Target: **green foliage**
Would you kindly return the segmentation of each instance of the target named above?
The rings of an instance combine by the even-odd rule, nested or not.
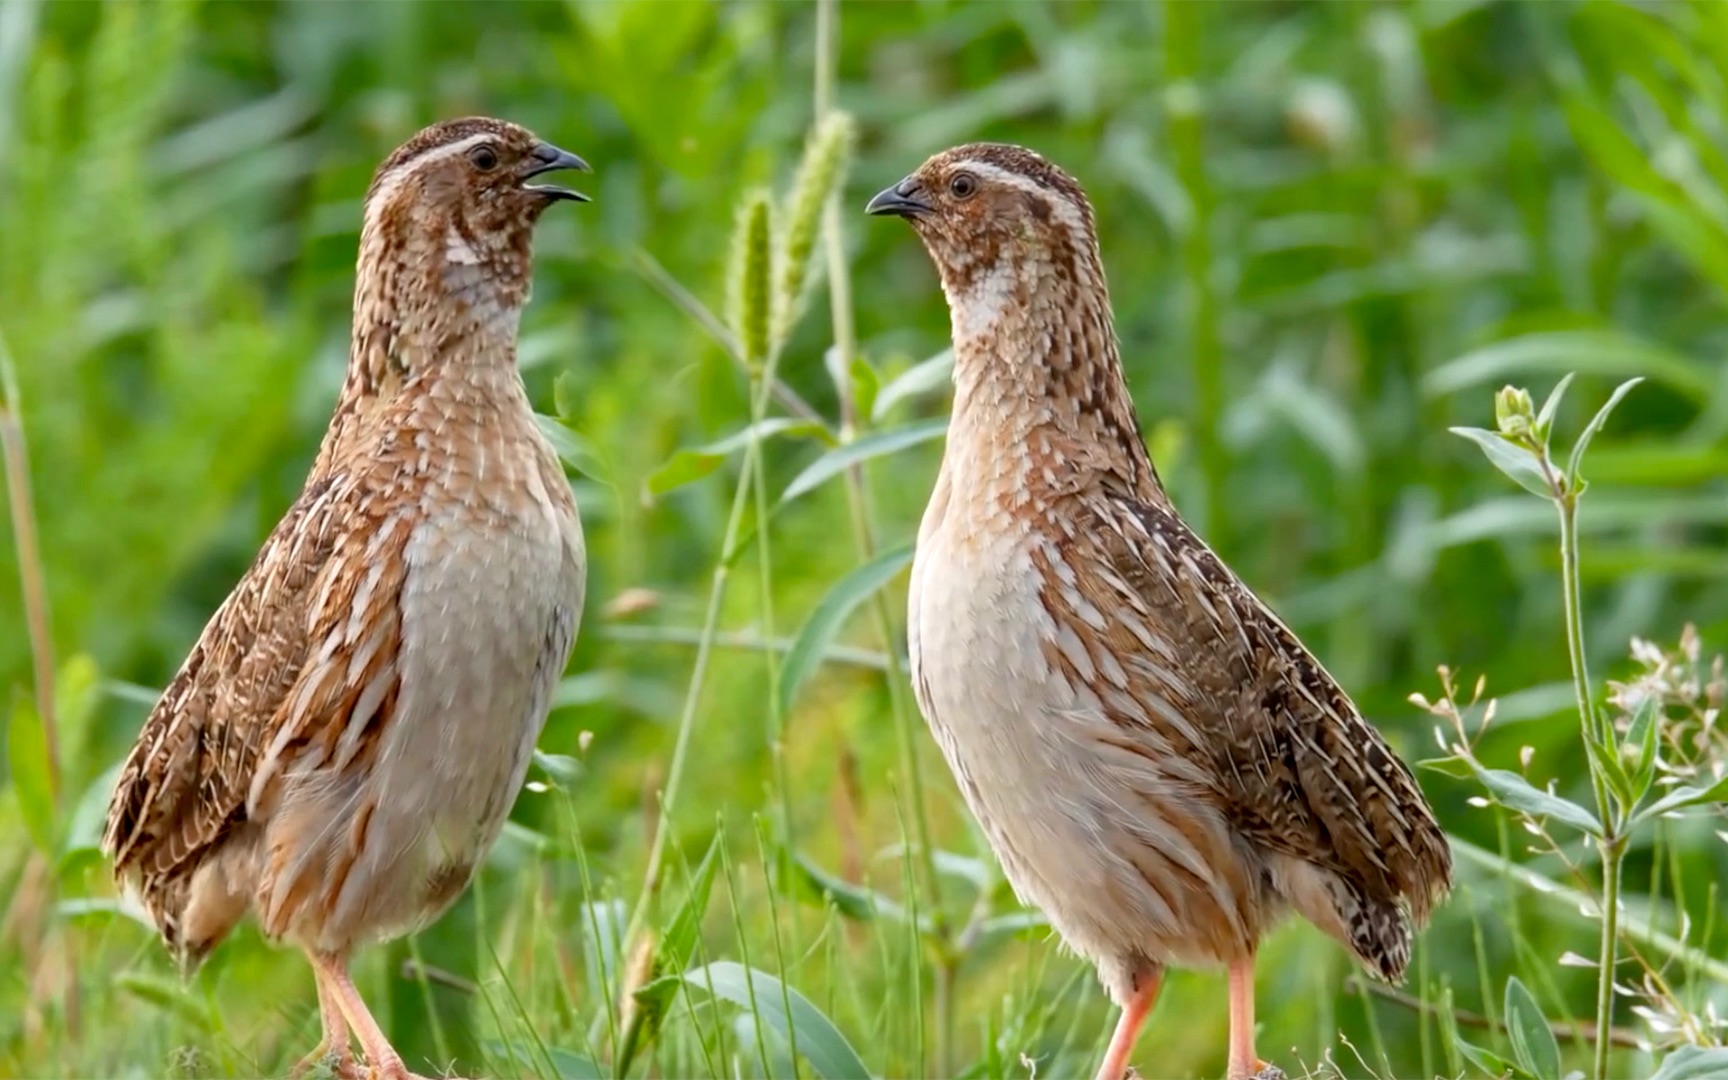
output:
[[[0,1075],[279,1075],[316,1041],[316,1005],[304,963],[242,930],[187,984],[109,883],[94,847],[111,778],[151,701],[300,485],[342,374],[360,195],[377,160],[422,122],[479,110],[518,119],[595,163],[594,205],[555,211],[542,226],[521,361],[584,511],[594,599],[526,794],[474,893],[411,942],[362,954],[356,977],[413,1064],[491,1075],[1086,1075],[1110,1015],[1090,977],[1007,892],[917,717],[904,672],[899,578],[941,452],[948,321],[934,273],[904,227],[860,216],[862,199],[946,145],[979,138],[1024,142],[1073,170],[1095,200],[1129,380],[1162,474],[1184,514],[1322,657],[1409,760],[1427,746],[1429,719],[1404,699],[1440,663],[1489,676],[1498,707],[1454,701],[1469,756],[1423,778],[1458,851],[1459,888],[1420,944],[1405,998],[1356,993],[1340,950],[1304,926],[1279,931],[1261,951],[1260,1050],[1297,1076],[1559,1075],[1596,1064],[1578,1017],[1597,1011],[1604,972],[1561,956],[1600,956],[1602,840],[1623,863],[1616,1028],[1612,1073],[1678,1080],[1721,1073],[1723,851],[1707,654],[1728,643],[1728,388],[1720,360],[1728,271],[1728,17],[1713,3],[1130,4],[1064,0],[836,6],[671,0],[281,5],[21,2],[0,5],[0,342],[17,369],[15,406],[28,445],[41,566],[20,566],[13,527],[0,527],[0,973]],[[1178,972],[1140,1044],[1142,1073],[1220,1075],[1225,1057],[1222,977]],[[1498,476],[1446,429],[1488,421],[1489,393],[1505,382],[1532,389],[1468,437],[1530,491],[1576,499],[1583,445],[1593,489],[1576,507],[1574,590],[1556,588],[1558,514]],[[21,573],[44,583],[52,617],[59,794],[24,619]],[[1546,474],[1520,441],[1586,432]]]

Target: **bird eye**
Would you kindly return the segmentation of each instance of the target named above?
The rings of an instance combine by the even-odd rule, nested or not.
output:
[[[963,200],[969,198],[976,192],[978,185],[976,178],[972,174],[965,172],[956,173],[949,181],[948,187],[952,197]]]
[[[483,171],[489,171],[497,166],[499,161],[496,149],[488,144],[481,144],[470,151],[470,159],[476,167]]]

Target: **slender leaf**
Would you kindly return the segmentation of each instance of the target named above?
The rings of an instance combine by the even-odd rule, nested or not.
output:
[[[910,367],[881,388],[877,394],[871,412],[872,422],[881,423],[901,401],[919,398],[943,388],[951,382],[954,363],[953,348],[948,348]]]
[[[802,685],[815,671],[840,628],[855,609],[900,572],[911,560],[912,548],[908,545],[885,552],[850,572],[832,587],[817,605],[796,636],[784,658],[777,690],[783,715],[787,713]]]
[[[1696,401],[1704,401],[1715,393],[1718,378],[1706,363],[1608,328],[1538,332],[1493,343],[1447,362],[1429,372],[1422,381],[1425,392],[1436,396],[1543,372],[1559,372],[1614,376],[1643,375],[1659,381]]]
[[[832,450],[811,464],[789,484],[780,499],[781,504],[788,503],[813,490],[852,466],[874,458],[894,453],[940,437],[946,432],[946,418],[911,424],[870,434]]]
[[[494,1057],[513,1062],[532,1061],[542,1056],[555,1068],[555,1080],[606,1080],[611,1074],[590,1057],[557,1046],[532,1047],[517,1043],[507,1043],[497,1040],[488,1040],[485,1045],[487,1052]]]
[[[181,980],[142,971],[123,971],[114,977],[114,984],[129,995],[148,1003],[206,1033],[213,1030],[213,1018],[206,1004],[189,989]]]
[[[29,837],[40,852],[51,853],[56,845],[55,814],[48,771],[49,767],[45,730],[38,710],[27,696],[18,694],[11,713],[7,750],[13,786]]]
[[[1632,805],[1636,806],[1648,793],[1653,782],[1657,753],[1657,728],[1656,717],[1660,708],[1654,696],[1643,699],[1636,711],[1629,726],[1627,744],[1637,748],[1637,758],[1631,774],[1634,794]]]
[[[646,478],[647,490],[657,497],[712,474],[733,454],[745,447],[752,437],[764,441],[773,436],[782,434],[794,437],[820,436],[825,431],[819,423],[783,417],[770,417],[717,441],[698,447],[681,449]]]
[[[1553,420],[1566,391],[1575,377],[1575,373],[1569,371],[1558,382],[1545,400],[1538,413],[1536,423],[1538,437],[1545,445],[1551,432]]]
[[[875,368],[862,355],[854,358],[850,370],[850,391],[854,410],[857,416],[874,417],[875,403],[880,391],[880,377]]]
[[[1607,742],[1590,735],[1585,738],[1586,750],[1594,768],[1603,775],[1620,812],[1616,820],[1622,820],[1636,802],[1633,780],[1627,769],[1620,745],[1610,732]]]
[[[1572,450],[1567,467],[1567,477],[1575,486],[1579,478],[1579,469],[1584,455],[1590,443],[1602,428],[1613,411],[1629,392],[1642,381],[1642,378],[1632,378],[1618,386],[1604,405],[1600,408],[1579,437]]]
[[[662,934],[657,950],[656,965],[660,971],[680,971],[687,965],[698,943],[703,919],[707,912],[714,876],[718,867],[721,836],[717,833],[692,875],[688,892]]]
[[[681,984],[678,975],[688,964],[699,942],[702,923],[707,911],[714,877],[719,864],[720,834],[716,833],[707,851],[691,876],[689,890],[660,937],[655,949],[652,978],[634,992],[634,997],[642,1009],[639,1025],[634,1025],[619,1051],[618,1072],[623,1076],[638,1048],[652,1042]]]
[[[1677,786],[1642,810],[1638,816],[1638,820],[1646,820],[1693,806],[1728,802],[1728,774],[1706,787]]]

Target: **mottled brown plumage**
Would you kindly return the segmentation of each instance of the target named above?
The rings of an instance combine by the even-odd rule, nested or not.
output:
[[[1231,984],[1230,1077],[1239,1080],[1262,1067],[1252,1050],[1252,960],[1258,940],[1291,908],[1346,946],[1379,978],[1400,979],[1408,961],[1411,935],[1450,886],[1450,850],[1412,776],[1313,656],[1177,515],[1145,450],[1123,376],[1091,208],[1076,181],[1038,155],[1017,147],[983,144],[946,150],[870,202],[870,211],[907,217],[934,258],[951,311],[956,361],[954,412],[942,469],[922,524],[912,576],[909,634],[917,698],[964,794],[1020,896],[1042,908],[1068,944],[1092,961],[1123,1014],[1098,1076],[1117,1080],[1168,963],[1228,967]]]
[[[416,135],[381,165],[365,198],[348,375],[306,486],[207,627],[147,720],[113,793],[104,846],[173,951],[195,964],[250,910],[268,935],[305,949],[316,970],[325,1041],[341,1073],[354,1072],[349,1033],[358,1038],[375,1075],[401,1078],[407,1071],[348,981],[345,959],[356,946],[404,933],[437,917],[460,893],[508,814],[574,639],[583,596],[584,552],[574,501],[555,454],[538,430],[515,363],[517,324],[529,292],[532,227],[549,204],[581,195],[527,181],[552,169],[587,168],[579,159],[504,121],[474,118],[438,124]]]

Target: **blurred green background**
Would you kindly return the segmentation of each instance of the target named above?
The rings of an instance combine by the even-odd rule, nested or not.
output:
[[[590,608],[531,789],[479,888],[433,929],[360,958],[360,983],[414,1065],[509,1075],[582,1075],[617,1061],[619,979],[637,986],[608,929],[634,902],[742,459],[708,454],[683,487],[648,482],[679,450],[720,440],[750,423],[749,382],[691,309],[723,310],[735,208],[754,186],[786,187],[816,113],[817,10],[807,3],[228,3],[0,3],[0,338],[15,373],[58,668],[59,790],[42,767],[14,528],[0,528],[0,697],[9,732],[0,798],[0,1076],[278,1075],[316,1041],[316,1002],[304,963],[243,931],[184,986],[148,930],[116,910],[94,839],[110,774],[160,688],[300,486],[341,378],[361,195],[376,161],[425,122],[478,111],[514,119],[594,162],[593,206],[556,209],[543,224],[521,359],[533,398],[591,451],[575,482],[591,546]],[[1582,791],[1550,510],[1504,481],[1448,425],[1489,425],[1493,389],[1581,372],[1558,428],[1574,433],[1622,377],[1647,375],[1592,451],[1583,521],[1586,627],[1598,672],[1620,671],[1631,635],[1672,642],[1690,620],[1710,647],[1728,631],[1728,332],[1728,11],[1718,4],[936,2],[843,4],[834,41],[835,100],[860,130],[839,216],[861,365],[837,384],[823,356],[837,338],[823,281],[784,349],[780,374],[839,437],[841,400],[918,372],[844,433],[902,430],[946,415],[939,360],[949,323],[933,271],[908,229],[861,216],[863,200],[938,149],[975,138],[1023,142],[1071,169],[1095,200],[1130,383],[1162,474],[1188,518],[1316,651],[1409,760],[1433,755],[1430,719],[1405,702],[1444,662],[1503,699],[1484,757]],[[761,649],[722,647],[712,657],[671,833],[673,870],[650,918],[665,929],[712,835],[725,842],[696,957],[773,971],[828,1017],[876,1074],[1071,1075],[1089,1070],[1110,1015],[1088,972],[1015,912],[921,724],[913,731],[925,799],[913,807],[894,717],[907,697],[880,665],[904,646],[902,574],[886,587],[887,634],[867,603],[837,631],[838,653],[792,698],[777,770],[770,676]],[[1596,924],[1520,879],[1509,863],[1576,885],[1455,779],[1422,774],[1446,829],[1472,849],[1397,1001],[1357,985],[1344,954],[1306,926],[1283,929],[1262,951],[1260,1050],[1294,1075],[1468,1075],[1432,1013],[1455,1007],[1486,1019],[1468,1039],[1495,1047],[1503,981],[1517,972],[1557,1024],[1589,1013],[1593,973],[1558,963],[1565,950],[1591,954]],[[768,582],[752,549],[735,560],[718,626],[732,644],[791,637],[849,570],[913,538],[941,442],[906,447],[868,462],[859,490],[834,479],[773,515]],[[1707,823],[1684,823],[1632,857],[1632,913],[1699,946],[1669,977],[1693,1008],[1725,997],[1696,961],[1728,954],[1712,918],[1728,849]],[[763,1016],[688,991],[643,1038],[632,1074],[790,1074]],[[1145,1076],[1218,1076],[1224,1066],[1224,980],[1216,972],[1176,975],[1135,1056]],[[823,439],[780,436],[763,449],[771,497],[825,452]],[[922,818],[943,853],[939,909],[908,850]],[[929,921],[980,928],[957,949]],[[1650,1072],[1649,1057],[1626,1050],[1625,1075]]]

